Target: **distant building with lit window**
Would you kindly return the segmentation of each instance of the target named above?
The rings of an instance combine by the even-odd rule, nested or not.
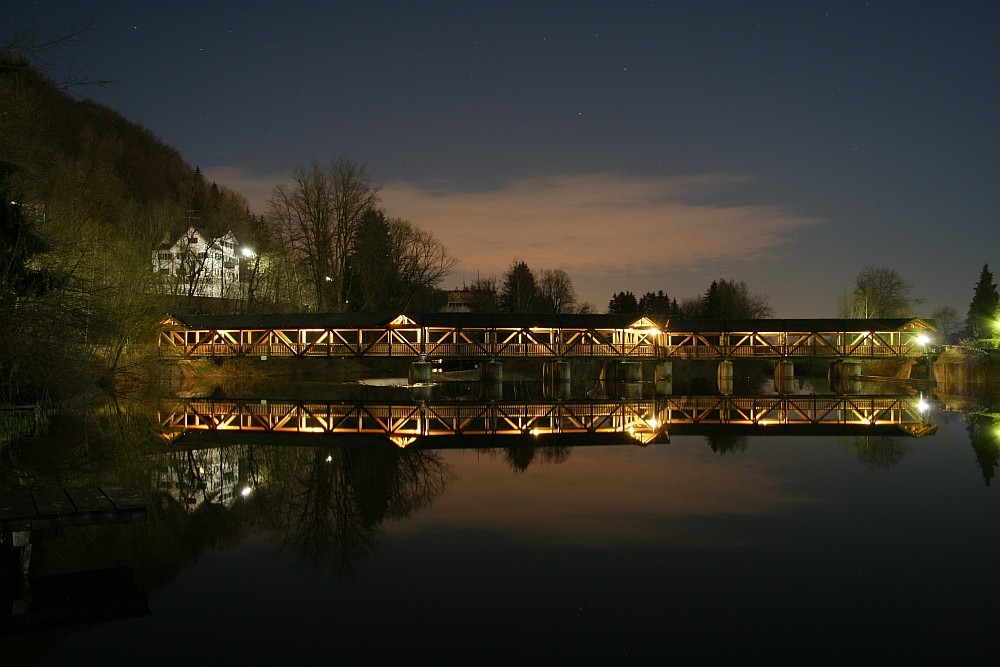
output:
[[[192,226],[183,235],[171,243],[167,237],[152,254],[152,271],[161,278],[163,290],[172,294],[205,297],[231,297],[237,293],[240,280],[240,260],[237,239],[230,230],[218,237],[213,237],[202,229]]]
[[[489,305],[495,302],[496,298],[495,294],[489,290],[457,289],[455,290],[450,290],[447,295],[447,301],[444,310],[446,312],[485,312],[490,310]]]

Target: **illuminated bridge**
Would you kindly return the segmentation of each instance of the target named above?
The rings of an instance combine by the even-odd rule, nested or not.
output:
[[[209,434],[208,443],[244,443],[260,434],[262,443],[279,444],[279,435],[296,435],[298,444],[305,444],[302,435],[353,436],[376,436],[400,446],[418,446],[427,448],[493,446],[542,442],[554,436],[577,436],[565,444],[605,444],[622,440],[644,444],[667,441],[670,434],[703,434],[776,435],[810,433],[816,435],[925,435],[937,429],[926,422],[926,405],[916,396],[761,395],[738,397],[716,396],[667,397],[641,400],[617,400],[494,402],[451,401],[433,402],[381,402],[341,401],[307,402],[256,400],[163,400],[159,409],[159,429],[167,442],[199,440],[192,435]]]
[[[191,315],[164,319],[157,343],[162,355],[182,357],[396,357],[416,359],[538,359],[543,360],[604,359],[627,360],[725,359],[769,359],[822,358],[835,359],[916,358],[924,355],[935,326],[921,319],[771,319],[749,320],[672,320],[665,322],[611,314],[516,314],[428,313],[412,315],[375,313],[343,314],[304,313],[241,315]]]

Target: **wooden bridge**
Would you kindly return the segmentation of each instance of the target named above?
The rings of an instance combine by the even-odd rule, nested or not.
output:
[[[935,430],[926,420],[926,405],[916,396],[762,395],[738,397],[720,396],[663,397],[654,399],[620,400],[493,402],[452,401],[432,402],[369,402],[349,401],[300,402],[259,400],[251,401],[163,400],[159,409],[159,425],[165,440],[172,442],[192,432],[231,434],[238,440],[254,433],[268,434],[271,443],[275,434],[362,436],[380,436],[402,447],[414,445],[431,448],[444,447],[448,438],[476,447],[478,436],[531,436],[617,434],[642,444],[669,439],[669,432],[710,433],[722,427],[747,435],[802,433],[838,435],[890,434],[920,436]]]
[[[196,315],[165,318],[158,339],[159,351],[166,356],[193,357],[396,357],[420,359],[616,359],[620,360],[727,359],[748,358],[781,359],[820,357],[833,359],[860,358],[911,358],[926,355],[934,325],[921,319],[777,319],[755,320],[673,320],[659,323],[644,317],[605,314],[533,314],[428,313],[416,315],[392,314],[302,314]]]

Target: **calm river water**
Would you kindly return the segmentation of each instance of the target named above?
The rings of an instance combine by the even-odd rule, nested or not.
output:
[[[996,659],[996,608],[1000,579],[1000,491],[993,482],[999,454],[994,420],[931,407],[921,436],[823,425],[765,431],[678,427],[656,438],[629,435],[630,417],[615,421],[619,434],[456,436],[423,438],[246,432],[179,434],[162,425],[177,404],[124,400],[96,405],[87,421],[58,420],[46,438],[21,442],[0,452],[0,489],[114,484],[135,487],[152,503],[146,523],[36,533],[27,591],[8,582],[4,604],[23,613],[0,616],[1,664],[279,664],[366,662],[505,664],[714,664],[724,661],[777,664],[965,664]],[[273,401],[255,399],[244,413],[272,414]],[[574,429],[565,413],[557,424],[565,433]]]

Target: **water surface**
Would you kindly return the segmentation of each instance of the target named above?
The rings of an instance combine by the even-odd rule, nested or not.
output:
[[[142,431],[142,417],[108,411],[100,428],[85,426],[85,444],[56,446],[45,456],[22,445],[4,455],[4,484],[67,485],[97,479],[138,487],[153,502],[147,523],[37,534],[32,577],[126,565],[147,601],[149,614],[3,636],[4,650],[38,664],[248,664],[334,661],[434,661],[488,664],[718,662],[819,663],[968,663],[992,658],[996,592],[1000,589],[1000,498],[991,482],[997,459],[991,420],[938,411],[927,418],[939,427],[927,437],[842,435],[752,435],[725,439],[669,434],[653,444],[579,445],[568,435],[554,447],[520,447],[413,449],[368,444],[343,446],[321,436],[275,447],[258,442],[192,449],[147,434],[142,447],[108,435]]]

